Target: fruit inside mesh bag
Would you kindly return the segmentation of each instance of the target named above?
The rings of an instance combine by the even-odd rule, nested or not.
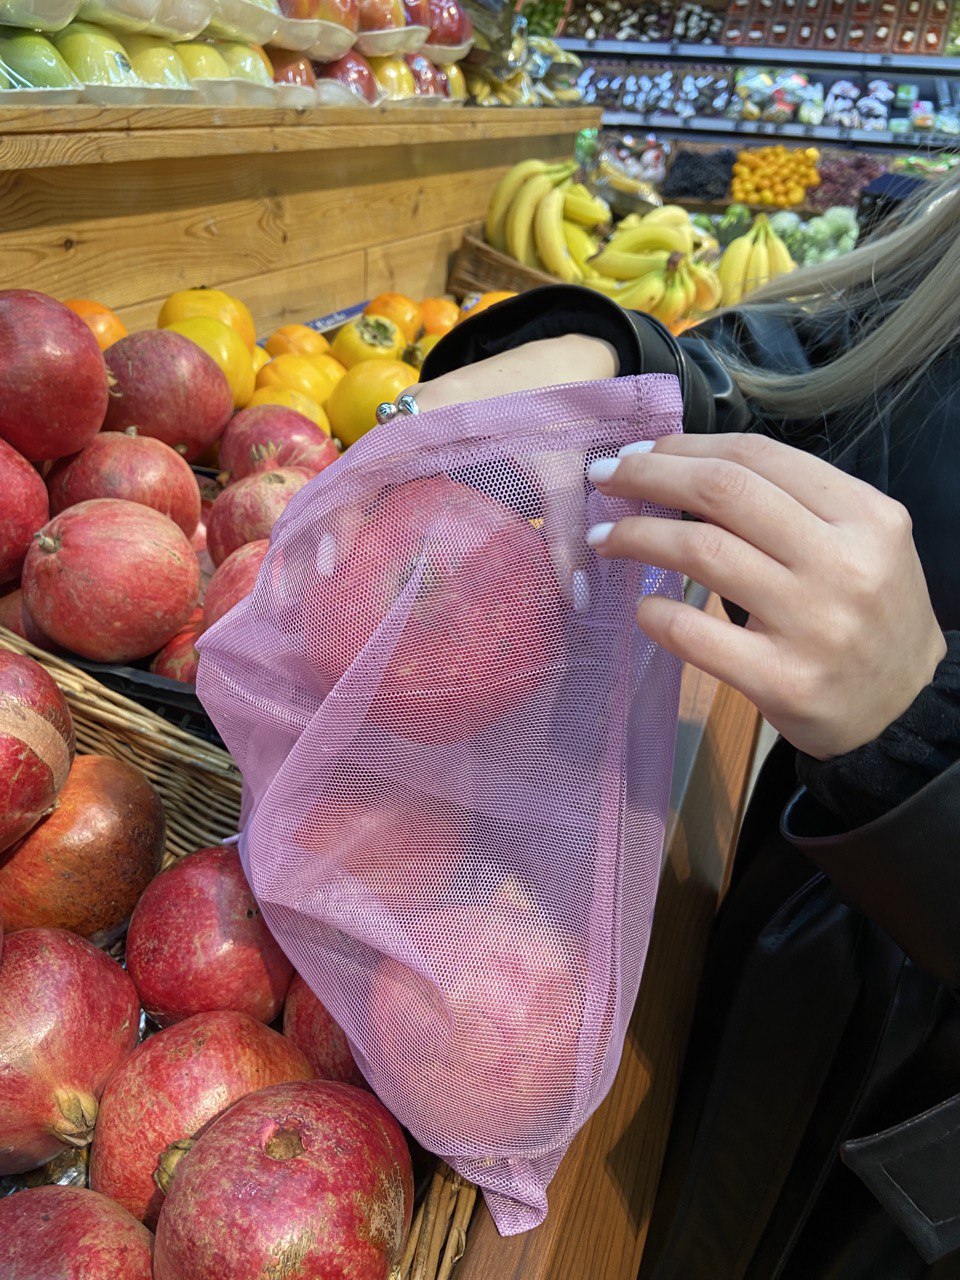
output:
[[[584,480],[590,459],[679,429],[681,410],[677,380],[655,375],[527,394],[427,413],[396,427],[376,428],[297,494],[277,524],[254,591],[204,635],[200,643],[199,694],[244,775],[245,797],[240,854],[264,918],[294,966],[344,1031],[362,1074],[416,1139],[481,1187],[501,1233],[524,1231],[544,1220],[547,1188],[569,1143],[611,1087],[639,985],[656,897],[676,724],[680,665],[636,628],[635,601],[647,589],[680,596],[679,576],[586,555],[584,536],[590,524],[641,513],[637,505],[605,498]],[[570,588],[575,564],[583,587],[579,599]]]

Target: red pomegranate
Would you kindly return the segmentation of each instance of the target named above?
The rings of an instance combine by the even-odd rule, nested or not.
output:
[[[387,491],[378,503],[364,513],[358,536],[324,589],[305,598],[304,611],[323,608],[322,615],[304,622],[313,647],[308,655],[331,688],[355,660],[413,575],[420,581],[400,635],[391,640],[392,652],[367,715],[396,735],[418,741],[447,742],[475,736],[518,708],[550,678],[552,658],[562,636],[561,598],[544,540],[528,521],[491,498],[443,476],[406,482]]]
[[[226,557],[214,574],[207,587],[204,599],[204,631],[210,627],[251,592],[269,546],[269,539],[264,538],[243,545]]]
[[[147,1038],[112,1077],[102,1099],[90,1165],[90,1187],[112,1197],[149,1226],[154,1225],[177,1163],[205,1125],[245,1095],[273,1084],[313,1078],[313,1071],[303,1054],[280,1035],[243,1013],[221,1011],[196,1015]]]
[[[271,530],[291,499],[313,476],[302,468],[287,467],[275,470],[255,473],[227,487],[215,501],[207,526],[207,548],[214,564],[218,566],[234,551],[245,544],[269,537]]]
[[[161,440],[191,461],[199,457],[222,433],[233,412],[233,397],[225,376],[213,359],[191,340],[168,330],[149,330],[128,335],[106,350],[106,364],[115,382],[111,390],[105,425],[109,431],[121,431],[135,425],[141,434]]]
[[[101,946],[109,945],[122,932],[141,894],[160,870],[164,847],[165,827],[162,800],[144,772],[128,762],[98,755],[77,755],[54,810],[0,858],[0,907],[9,930],[39,927],[67,929]]]
[[[72,717],[63,694],[51,676],[34,659],[0,649],[0,852],[7,849],[28,832],[53,807],[68,777],[75,753],[75,738]]]
[[[112,958],[82,938],[61,930],[32,929],[6,935],[0,965],[0,1174],[26,1172],[48,1161],[68,1146],[81,1147],[90,1141],[98,1111],[98,1100],[110,1075],[137,1045],[140,1006],[132,980]]]
[[[491,903],[431,912],[407,921],[407,937],[420,958],[416,970],[385,956],[373,977],[368,1024],[376,1029],[378,1060],[377,1091],[403,1122],[417,1121],[417,1137],[428,1147],[443,1150],[455,1133],[458,1142],[495,1154],[513,1154],[518,1146],[548,1145],[573,1112],[576,1094],[584,967],[577,940],[554,929],[522,895],[503,892]]]
[[[199,658],[195,643],[202,632],[202,627],[195,625],[179,632],[160,650],[151,663],[150,671],[155,674],[184,683],[195,684]]]
[[[103,356],[92,333],[81,318],[53,298],[28,290],[0,290],[0,407],[0,437],[31,461],[59,458],[80,450],[99,432],[107,409],[108,377]]]
[[[334,441],[312,422],[300,413],[279,405],[261,405],[242,410],[232,419],[220,441],[220,465],[234,483],[257,471],[297,466],[315,475],[338,458],[339,451]]]
[[[243,1099],[209,1128],[182,1163],[160,1217],[155,1247],[154,1280],[238,1280],[271,1275],[320,1280],[335,1276],[359,1280],[386,1280],[400,1263],[412,1219],[413,1181],[410,1157],[400,1127],[372,1094],[340,1083],[317,1081],[273,1087]]]
[[[42,477],[24,457],[0,438],[0,493],[4,494],[0,508],[0,583],[14,581],[19,578],[23,562],[34,535],[43,527],[49,517],[47,494]]]
[[[158,439],[140,435],[134,426],[122,432],[102,432],[80,453],[56,464],[47,479],[52,514],[56,514],[81,502],[99,498],[123,499],[153,508],[172,519],[190,539],[199,524],[201,505],[200,491],[192,469],[182,456]]]
[[[0,1200],[0,1274],[6,1280],[115,1280],[150,1280],[153,1238],[149,1231],[116,1203],[97,1193],[81,1187],[50,1185],[22,1191]]]
[[[157,652],[184,624],[200,598],[200,574],[197,558],[182,530],[164,515],[138,503],[115,499],[96,499],[71,508],[50,520],[28,553],[22,574],[26,606],[44,634],[65,648],[91,660],[103,662],[128,662]]]
[[[337,1081],[365,1088],[365,1082],[355,1062],[345,1035],[300,975],[294,974],[283,1008],[283,1034],[303,1052],[319,1079]]]
[[[266,927],[249,886],[235,847],[207,847],[183,858],[147,887],[131,919],[126,946],[126,963],[147,1014],[162,1027],[201,1012],[226,1009],[243,1012],[267,1024],[279,1015],[292,974],[292,966]]]
[[[39,629],[25,608],[22,589],[17,587],[0,594],[0,627],[4,627],[40,648],[51,650],[55,648]]]

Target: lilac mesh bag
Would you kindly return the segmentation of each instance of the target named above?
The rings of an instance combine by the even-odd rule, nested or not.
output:
[[[278,523],[253,593],[203,636],[198,686],[201,698],[243,773],[245,792],[240,854],[264,917],[295,966],[344,1029],[365,1078],[416,1139],[481,1187],[500,1232],[511,1235],[539,1224],[546,1214],[546,1189],[572,1138],[607,1093],[616,1073],[645,958],[658,883],[677,717],[679,664],[638,630],[633,613],[642,592],[680,596],[679,575],[582,553],[590,524],[638,512],[636,505],[602,498],[584,478],[588,464],[632,441],[678,431],[682,410],[676,379],[653,375],[523,394],[424,414],[375,429],[299,493]],[[576,608],[566,587],[573,556],[585,566],[589,601],[579,581]]]

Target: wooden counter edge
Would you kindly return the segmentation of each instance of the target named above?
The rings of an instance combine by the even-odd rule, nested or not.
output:
[[[573,1144],[549,1189],[549,1216],[533,1233],[501,1239],[484,1205],[479,1201],[453,1280],[634,1280],[642,1253],[673,1110],[679,1068],[687,1039],[712,919],[737,837],[759,724],[758,712],[742,695],[689,667],[684,670],[674,788],[675,807],[669,821],[663,869],[643,984],[628,1034],[620,1070],[611,1092]]]

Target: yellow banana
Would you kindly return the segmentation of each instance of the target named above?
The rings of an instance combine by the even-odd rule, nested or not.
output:
[[[580,182],[568,188],[564,201],[563,216],[567,220],[588,228],[593,228],[607,225],[611,220],[610,208],[605,201],[594,195]]]
[[[576,223],[564,220],[563,225],[563,232],[567,247],[576,264],[584,277],[595,273],[593,268],[587,261],[598,252],[599,246],[598,239],[584,227]]]
[[[792,272],[797,267],[784,243],[773,231],[768,229],[767,236],[767,246],[769,261],[769,269],[771,278]]]
[[[625,252],[639,252],[659,250],[669,253],[677,252],[686,254],[692,251],[692,232],[667,224],[649,224],[645,217],[638,226],[615,232],[611,239],[611,245]]]
[[[765,228],[761,225],[754,234],[754,239],[744,276],[744,294],[760,288],[767,283],[770,277],[770,267]]]
[[[686,315],[687,288],[680,269],[669,272],[661,301],[655,307],[651,309],[651,313],[664,324],[669,327],[674,325]]]
[[[720,261],[717,273],[722,293],[722,302],[724,306],[736,306],[741,300],[744,293],[744,280],[753,245],[751,234],[749,233],[732,241],[726,248]]]
[[[508,208],[504,225],[504,239],[507,253],[523,265],[539,269],[540,263],[534,247],[533,222],[539,200],[555,187],[553,179],[547,172],[540,172],[527,179],[520,188]]]
[[[637,227],[641,224],[642,220],[641,216],[636,213],[632,213],[621,219],[614,230],[614,234]]]
[[[670,254],[664,250],[653,250],[645,252],[624,252],[611,243],[590,260],[590,266],[599,273],[610,278],[625,281],[635,280],[653,269],[665,270]]]
[[[676,268],[684,291],[683,317],[687,317],[693,309],[696,299],[697,287],[690,270],[689,260],[684,258]]]
[[[615,299],[625,308],[652,314],[663,301],[666,284],[666,276],[663,270],[650,272],[625,287]]]
[[[713,311],[720,305],[722,298],[722,291],[717,274],[708,267],[696,262],[691,262],[689,266],[689,272],[695,288],[694,299],[692,309],[699,313],[707,313]]]
[[[584,283],[593,290],[615,300],[619,300],[626,292],[632,282],[617,281],[597,274],[585,276]]]
[[[521,162],[513,167],[499,180],[490,198],[487,211],[485,229],[487,243],[502,252],[506,251],[505,224],[508,210],[514,199],[527,180],[537,175],[553,171],[560,167],[567,168],[568,173],[572,171],[573,166],[557,166],[541,160],[533,159]]]
[[[565,283],[578,283],[583,279],[583,274],[568,249],[564,232],[563,217],[565,193],[563,186],[557,186],[549,189],[541,198],[537,205],[534,217],[533,233],[537,253],[546,270]]]
[[[653,209],[644,216],[644,221],[655,224],[659,222],[684,228],[690,225],[690,217],[687,211],[678,205],[664,205]]]

